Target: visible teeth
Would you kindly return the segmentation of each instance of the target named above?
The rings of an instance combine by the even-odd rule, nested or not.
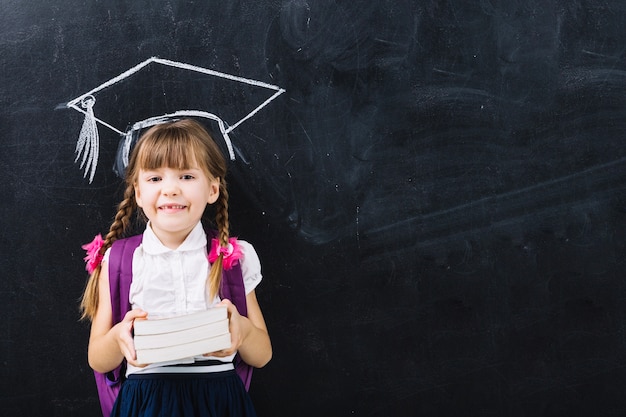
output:
[[[177,205],[179,206],[163,206],[163,208],[168,209],[182,209],[186,206]]]

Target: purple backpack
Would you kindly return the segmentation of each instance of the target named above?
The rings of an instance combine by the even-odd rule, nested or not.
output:
[[[132,279],[132,261],[135,249],[141,244],[143,235],[139,234],[125,239],[116,240],[112,245],[109,260],[109,280],[111,299],[113,324],[119,323],[131,308],[129,301],[129,292]],[[117,368],[104,374],[94,371],[95,378],[103,416],[109,417],[125,376],[125,360]],[[229,270],[224,270],[221,288],[221,298],[228,299],[235,305],[241,315],[247,316],[246,293],[240,264],[238,263]],[[237,354],[234,361],[236,371],[244,383],[246,390],[249,389],[253,368],[245,363]],[[215,231],[210,230],[207,237],[209,241],[216,235]]]

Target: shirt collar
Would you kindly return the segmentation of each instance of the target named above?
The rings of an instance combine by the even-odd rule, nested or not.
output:
[[[179,252],[196,250],[205,247],[207,244],[206,234],[200,221],[192,230],[180,246],[176,249],[171,249],[163,245],[151,228],[150,222],[149,221],[143,234],[142,245],[144,251],[149,254],[156,255],[172,252]]]

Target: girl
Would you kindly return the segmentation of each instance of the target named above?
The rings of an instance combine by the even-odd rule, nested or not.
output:
[[[229,238],[228,197],[225,180],[226,164],[221,152],[206,130],[196,121],[187,119],[153,126],[140,138],[131,155],[126,173],[126,187],[124,197],[108,233],[102,243],[92,242],[91,273],[81,304],[83,317],[92,320],[88,351],[89,364],[96,371],[104,373],[113,370],[125,359],[127,363],[127,377],[113,408],[112,416],[254,416],[255,412],[242,382],[233,369],[232,360],[237,351],[246,364],[262,368],[272,357],[272,348],[262,313],[255,295],[255,288],[261,280],[260,266],[257,254],[249,243]],[[135,319],[181,315],[204,310],[218,304],[225,305],[228,311],[232,345],[229,349],[179,361],[142,366],[137,363],[131,330]],[[132,280],[129,297],[132,308],[120,323],[112,324],[112,310],[109,286],[108,255],[113,241],[124,236],[135,210],[148,220],[140,246],[133,253]],[[239,257],[246,291],[247,317],[242,316],[230,301],[218,299],[222,269]],[[201,219],[208,205],[214,205],[218,239],[213,239],[209,250]],[[210,252],[213,256],[211,265],[206,255]]]

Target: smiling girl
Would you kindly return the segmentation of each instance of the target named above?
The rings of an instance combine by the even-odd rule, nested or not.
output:
[[[88,352],[89,364],[96,372],[105,373],[117,368],[125,360],[127,364],[126,378],[112,411],[111,416],[254,416],[255,412],[242,381],[234,371],[233,360],[236,353],[250,366],[262,368],[272,357],[272,348],[264,319],[254,290],[262,279],[259,258],[250,243],[229,237],[228,196],[226,185],[226,163],[218,147],[200,123],[190,119],[154,125],[139,140],[132,153],[126,173],[126,187],[123,201],[105,239],[91,245],[91,274],[81,304],[84,318],[92,320]],[[133,321],[137,319],[183,315],[205,310],[218,305],[226,305],[228,312],[232,346],[228,349],[178,361],[143,365],[137,363],[132,334]],[[125,233],[136,211],[148,221],[140,244],[134,252],[129,300],[132,308],[119,323],[113,323],[108,266],[110,248],[115,241],[126,237]],[[230,267],[239,262],[246,294],[247,316],[242,316],[234,304],[220,297],[223,270]],[[216,239],[208,240],[201,220],[209,204],[215,207]],[[209,260],[208,253],[216,254]]]

